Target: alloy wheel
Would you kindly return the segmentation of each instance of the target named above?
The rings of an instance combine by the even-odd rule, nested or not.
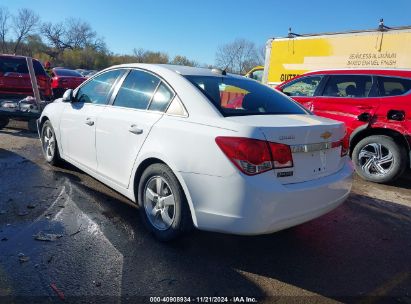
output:
[[[43,131],[43,150],[45,154],[47,160],[50,161],[53,159],[55,152],[55,148],[56,142],[54,133],[50,126],[46,125]]]
[[[389,149],[389,148],[379,143],[370,143],[363,147],[360,151],[358,158],[362,169],[365,173],[369,175],[382,176],[386,175],[392,168],[394,163],[394,158],[393,154]]]
[[[147,182],[144,189],[144,206],[146,214],[150,222],[156,229],[161,230],[166,230],[171,227],[175,218],[176,212],[176,204],[175,199],[170,186],[164,178],[160,176],[152,176]]]

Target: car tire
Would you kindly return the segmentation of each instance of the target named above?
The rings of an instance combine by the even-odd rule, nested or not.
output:
[[[31,119],[29,120],[28,121],[28,127],[29,131],[36,133],[38,132],[37,127],[37,123],[36,119]]]
[[[143,173],[140,179],[138,187],[138,196],[141,216],[145,225],[152,234],[160,241],[170,241],[177,238],[192,228],[192,220],[191,215],[185,195],[181,186],[178,180],[170,168],[164,164],[156,163],[148,167]]]
[[[6,117],[0,117],[0,129],[1,129],[5,128],[8,124],[9,123],[9,119]]]
[[[357,174],[361,176],[363,179],[377,183],[385,183],[392,182],[403,174],[407,166],[407,153],[405,148],[399,144],[391,137],[383,135],[373,135],[363,139],[353,148],[352,158]]]
[[[41,128],[41,139],[43,155],[44,155],[45,159],[49,164],[54,166],[59,164],[61,163],[61,159],[58,147],[56,136],[53,128],[51,122],[48,120],[43,123],[43,124]]]

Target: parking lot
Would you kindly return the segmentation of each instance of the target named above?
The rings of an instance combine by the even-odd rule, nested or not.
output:
[[[247,296],[269,302],[287,296],[289,301],[302,302],[345,302],[362,303],[411,302],[411,179],[410,174],[390,185],[371,184],[356,177],[352,193],[346,203],[324,216],[299,226],[266,236],[244,237],[196,231],[172,244],[163,244],[151,237],[144,228],[136,210],[125,198],[70,165],[54,168],[47,165],[43,159],[37,135],[28,131],[23,123],[13,123],[0,132],[0,295],[18,299],[43,302],[70,299],[98,302],[99,296],[110,296],[113,302],[139,301],[141,296]]]

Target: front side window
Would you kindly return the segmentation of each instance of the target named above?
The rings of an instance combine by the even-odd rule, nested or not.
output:
[[[126,78],[120,88],[114,102],[114,106],[119,106],[128,108],[139,109],[147,109],[156,89],[160,82],[160,79],[153,75],[139,70],[132,70]]]
[[[122,74],[122,70],[112,70],[99,75],[83,85],[78,90],[76,94],[76,102],[99,104],[106,104],[108,100],[108,96],[113,85],[117,78]]]
[[[322,78],[322,76],[309,76],[311,77],[306,77],[299,79],[296,80],[284,86],[282,90],[286,95],[293,96],[306,96],[310,97],[315,95],[314,94]]]
[[[334,75],[330,76],[327,82],[322,95],[332,97],[337,97],[356,98],[369,97],[372,87],[372,77],[364,75]]]
[[[255,81],[244,78],[209,76],[185,76],[188,80],[198,88],[214,105],[220,112],[224,116],[255,115],[286,114],[310,114],[304,109],[299,105],[277,91]]]
[[[411,90],[411,79],[398,78],[392,77],[378,77],[378,81],[380,94],[382,96],[395,96],[402,95],[406,93]]]

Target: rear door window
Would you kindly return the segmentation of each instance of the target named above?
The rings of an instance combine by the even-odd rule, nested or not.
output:
[[[400,78],[390,77],[383,77],[379,76],[378,79],[378,84],[379,88],[380,96],[395,96],[402,95],[410,91],[411,89],[411,79]]]
[[[301,78],[291,82],[285,85],[282,90],[286,95],[293,96],[308,96],[306,97],[314,96],[316,90],[322,78],[322,76],[309,76],[307,77]]]
[[[372,77],[365,75],[331,75],[326,84],[322,96],[334,97],[357,98],[366,97],[370,97],[370,93],[372,90]]]
[[[149,73],[143,71],[137,70],[132,70],[126,78],[122,84],[114,101],[114,106],[126,107],[127,108],[140,109],[144,110],[147,109],[154,94],[154,93],[160,82],[160,79],[153,75]]]
[[[112,70],[107,72],[103,73],[92,79],[79,88],[76,94],[76,98],[77,102],[99,104],[107,104],[108,100],[108,97],[112,87],[116,80],[123,72],[122,70]]]

